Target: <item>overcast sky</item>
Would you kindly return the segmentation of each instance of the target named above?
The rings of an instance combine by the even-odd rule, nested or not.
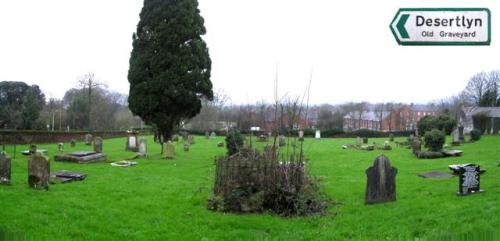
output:
[[[449,1],[393,0],[336,1],[326,0],[199,0],[200,8],[208,33],[204,36],[209,48],[212,61],[212,80],[215,89],[223,89],[235,104],[273,99],[273,83],[278,65],[279,94],[299,95],[303,93],[312,70],[313,74],[311,93],[311,103],[340,103],[348,101],[390,101],[422,103],[459,93],[464,87],[468,79],[477,72],[500,69],[500,51],[497,15],[500,11],[500,2],[492,0]],[[111,89],[123,93],[128,93],[127,71],[133,32],[135,32],[143,0],[0,0],[0,80],[21,81],[39,85],[48,97],[61,98],[67,89],[75,86],[79,76],[92,72]],[[487,7],[492,11],[492,46],[460,47],[408,47],[398,46],[388,26],[399,9],[410,7]]]

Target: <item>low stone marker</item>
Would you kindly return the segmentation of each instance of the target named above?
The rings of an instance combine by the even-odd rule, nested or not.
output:
[[[73,138],[70,142],[70,146],[73,147],[77,146],[76,145],[76,140],[74,139]]]
[[[2,151],[0,151],[0,185],[10,185],[11,181],[11,159],[7,154],[6,152]]]
[[[220,147],[224,147],[224,142],[218,142],[217,146]]]
[[[216,133],[212,131],[210,134],[210,139],[216,139],[217,136]]]
[[[94,152],[98,153],[102,153],[102,149],[103,141],[101,137],[96,137],[94,140]]]
[[[191,145],[195,144],[194,136],[193,135],[189,135],[188,137],[188,141],[189,145]]]
[[[385,141],[384,144],[383,150],[392,150],[392,148],[389,142],[390,141]]]
[[[430,172],[418,174],[419,177],[433,179],[445,179],[452,178],[453,176],[453,175],[446,173],[437,171],[433,171],[431,172]]]
[[[86,164],[104,161],[106,161],[107,158],[105,154],[101,153],[91,152],[85,151],[81,151],[79,152],[75,152],[68,154],[64,154],[56,155],[54,156],[54,160],[58,162],[69,162],[81,164]]]
[[[43,155],[39,153],[34,153],[31,157],[28,163],[28,183],[31,188],[38,189],[42,189],[49,190],[50,172],[50,163],[48,159]]]
[[[137,164],[137,162],[126,161],[124,160],[125,161],[120,161],[111,163],[110,165],[114,167],[129,167],[136,166]]]
[[[87,176],[87,174],[83,173],[76,172],[64,170],[61,170],[50,174],[50,182],[51,184],[62,183],[68,183],[74,181],[83,181]]]
[[[481,172],[480,167],[479,165],[470,164],[466,165],[460,166],[458,171],[459,177],[459,190],[456,194],[460,196],[465,196],[471,194],[482,192],[484,191],[480,189],[480,176]]]
[[[184,151],[187,151],[185,152],[189,151],[190,146],[189,143],[185,143],[183,146]]]
[[[175,145],[170,141],[166,142],[168,143],[164,143],[164,157],[167,159],[173,159],[175,156]]]
[[[286,137],[284,135],[280,135],[279,138],[279,146],[281,147],[286,146]]]
[[[389,159],[383,155],[376,158],[372,167],[371,167],[366,170],[367,180],[365,199],[365,204],[372,204],[388,202],[396,201],[396,179],[397,169],[391,166]]]
[[[90,134],[86,134],[85,137],[85,145],[89,145],[89,147],[92,143],[92,139],[94,137]]]
[[[59,152],[63,152],[64,150],[64,143],[58,143],[58,150]]]
[[[140,138],[139,141],[139,155],[142,157],[147,157],[147,140],[144,138]]]

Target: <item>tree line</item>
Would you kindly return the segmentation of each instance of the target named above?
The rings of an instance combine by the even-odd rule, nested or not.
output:
[[[107,89],[103,84],[96,85],[95,76],[91,73],[79,78],[79,84],[73,88],[66,91],[64,97],[60,99],[54,98],[47,98],[37,85],[29,85],[23,82],[7,81],[0,82],[0,129],[67,131],[70,130],[124,130],[141,126],[141,119],[133,116],[127,105],[127,96]]]

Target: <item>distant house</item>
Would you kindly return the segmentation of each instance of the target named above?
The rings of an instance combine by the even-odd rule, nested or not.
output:
[[[364,129],[376,130],[385,132],[394,131],[416,130],[418,121],[425,116],[436,116],[439,112],[422,105],[405,105],[389,113],[388,111],[380,112],[369,111],[361,115],[361,119],[359,119],[359,112],[350,113],[344,117],[343,129],[346,131],[350,131]]]
[[[491,129],[489,131],[490,133],[494,133],[494,132],[499,130],[500,126],[495,126],[495,123],[499,121],[500,119],[500,107],[467,107],[463,109],[463,111],[462,115],[460,119],[460,124],[464,126],[464,131],[465,133],[469,133],[473,128],[474,130],[473,116],[482,113],[489,118],[490,118],[491,124],[489,125]]]

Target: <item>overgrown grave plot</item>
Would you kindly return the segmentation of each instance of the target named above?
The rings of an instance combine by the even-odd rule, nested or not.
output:
[[[329,201],[325,194],[321,191],[317,180],[308,173],[302,148],[297,148],[297,144],[293,144],[292,151],[287,152],[287,147],[279,148],[276,138],[273,145],[266,145],[262,151],[241,145],[239,151],[233,154],[217,158],[215,164],[215,180],[213,194],[207,205],[210,210],[238,213],[272,213],[282,216],[300,216],[326,213]],[[235,148],[231,138],[227,138],[227,146]]]

